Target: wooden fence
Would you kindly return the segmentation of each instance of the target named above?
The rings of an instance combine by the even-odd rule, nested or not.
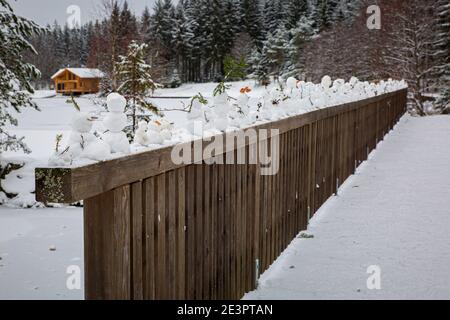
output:
[[[278,175],[262,176],[260,165],[231,165],[207,164],[175,165],[171,160],[171,147],[78,168],[40,168],[36,170],[37,201],[70,203],[84,199],[84,209],[85,291],[87,299],[240,299],[245,293],[254,289],[259,274],[265,271],[300,231],[307,228],[308,221],[320,207],[354,171],[390,130],[406,110],[406,89],[361,101],[320,110],[254,127],[258,129],[279,129],[280,165]],[[236,150],[227,152],[224,148],[224,155],[230,160],[236,156]],[[245,147],[247,154],[257,146],[249,142]]]

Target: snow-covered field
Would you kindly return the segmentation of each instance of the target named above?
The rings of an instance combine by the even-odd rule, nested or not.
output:
[[[419,118],[405,116],[401,122],[358,171],[341,189],[339,196],[329,200],[312,220],[308,232],[314,239],[295,239],[283,254],[261,278],[259,289],[246,295],[245,299],[450,299],[450,116],[438,116]],[[369,290],[366,283],[375,268],[368,271],[369,266],[379,267],[381,290]]]
[[[69,276],[66,272],[69,266],[76,266],[83,270],[83,221],[81,208],[68,208],[60,209],[56,208],[38,209],[13,209],[0,206],[0,300],[11,299],[83,299],[84,295],[83,289],[77,290],[69,290],[66,286],[66,281]]]
[[[450,299],[450,240],[450,183],[450,116],[419,118],[404,116],[400,123],[357,172],[340,190],[339,196],[329,200],[314,217],[307,232],[315,237],[311,239],[296,239],[283,254],[261,278],[259,289],[246,295],[244,299]],[[83,268],[82,243],[82,213],[80,208],[14,209],[0,206],[0,299],[47,299],[83,299],[83,289],[71,291],[66,288],[67,267],[73,265]],[[366,283],[368,277],[367,268],[372,265],[378,266],[381,271],[381,290],[367,290]]]

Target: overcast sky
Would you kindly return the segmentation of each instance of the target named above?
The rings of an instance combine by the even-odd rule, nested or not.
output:
[[[81,22],[84,23],[91,20],[96,20],[98,13],[98,8],[101,4],[103,0],[9,0],[8,2],[12,5],[16,13],[27,18],[29,18],[42,25],[56,21],[61,24],[65,24],[69,16],[66,11],[71,5],[75,5],[79,7],[81,12]],[[131,9],[140,14],[146,6],[152,9],[154,2],[157,0],[128,0]]]

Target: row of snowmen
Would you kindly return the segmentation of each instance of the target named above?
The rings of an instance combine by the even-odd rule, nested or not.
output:
[[[194,99],[190,111],[187,116],[188,123],[186,127],[190,134],[197,136],[202,135],[205,130],[210,129],[223,132],[231,127],[238,128],[247,127],[259,121],[273,121],[285,117],[303,113],[317,109],[355,101],[407,87],[405,81],[381,81],[377,84],[366,82],[362,82],[353,76],[348,83],[341,79],[333,80],[328,76],[324,76],[320,84],[300,81],[294,78],[288,78],[285,87],[275,87],[265,93],[259,100],[257,106],[249,107],[251,89],[247,87],[241,89],[239,95],[235,98],[231,98],[225,90],[215,96],[212,105],[203,104],[199,99]],[[107,98],[107,106],[109,111],[103,121],[103,125],[106,131],[101,135],[92,133],[93,122],[88,113],[78,112],[72,123],[72,131],[68,147],[62,153],[56,152],[50,161],[52,165],[68,165],[78,158],[99,161],[111,158],[112,154],[129,154],[131,147],[124,129],[127,125],[127,117],[125,113],[126,99],[117,93],[112,93]],[[148,123],[144,121],[139,122],[135,135],[134,142],[136,146],[161,145],[172,139],[173,126],[165,120],[159,120]],[[202,132],[195,132],[200,123]]]
[[[347,103],[371,97],[406,87],[406,83],[402,81],[395,81],[391,79],[377,83],[361,82],[354,76],[347,82],[342,79],[333,80],[328,76],[324,76],[319,84],[309,82],[299,81],[292,77],[287,79],[285,87],[275,87],[265,93],[258,103],[257,109],[251,108],[249,104],[250,98],[248,94],[252,89],[246,87],[241,89],[239,96],[235,99],[229,97],[227,93],[223,92],[215,96],[211,106],[204,105],[198,99],[193,102],[191,111],[188,115],[188,128],[191,134],[198,135],[194,130],[196,123],[201,122],[205,130],[209,128],[224,131],[231,127],[243,128],[253,124],[259,120],[272,121],[285,117],[303,113],[321,108]]]
[[[125,155],[130,153],[131,147],[127,136],[124,130],[128,126],[128,121],[125,109],[127,102],[123,96],[117,93],[113,93],[107,96],[107,104],[108,112],[102,123],[105,130],[101,135],[93,132],[93,128],[94,120],[89,113],[78,111],[74,116],[71,125],[71,132],[68,145],[62,152],[58,151],[49,159],[50,165],[62,166],[72,164],[75,159],[84,159],[96,161],[102,161],[111,158],[113,154]],[[171,130],[172,128],[171,124],[164,120],[148,123],[144,121],[139,122],[138,129],[136,130],[134,142],[141,146],[147,146],[151,144],[163,144],[166,140],[170,140],[172,136]]]

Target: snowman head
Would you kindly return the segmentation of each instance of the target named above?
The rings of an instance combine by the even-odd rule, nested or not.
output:
[[[143,131],[145,131],[147,129],[148,123],[144,120],[143,120],[139,122],[138,126],[138,130]]]
[[[88,113],[82,112],[77,112],[73,118],[72,121],[72,127],[73,131],[81,133],[89,133],[91,130],[93,126],[93,121]]]
[[[125,98],[121,95],[117,93],[112,93],[108,95],[107,99],[107,103],[108,109],[110,112],[117,113],[123,113],[125,109],[127,102]]]
[[[297,88],[298,81],[297,79],[293,77],[289,77],[286,82],[286,85],[287,89],[292,90]]]
[[[331,77],[327,75],[322,78],[321,84],[324,90],[325,89],[329,89],[331,87],[332,83]]]

